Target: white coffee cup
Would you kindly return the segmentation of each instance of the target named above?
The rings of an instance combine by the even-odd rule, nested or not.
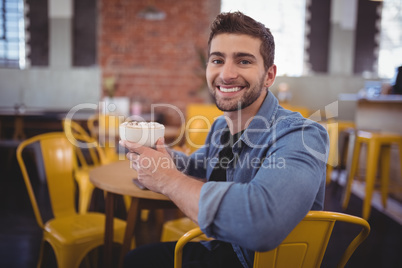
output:
[[[139,122],[133,121],[135,122],[126,122],[122,123],[119,127],[119,134],[121,139],[137,143],[141,145],[151,147],[155,147],[155,143],[159,138],[164,137],[165,128],[164,125],[156,122]]]

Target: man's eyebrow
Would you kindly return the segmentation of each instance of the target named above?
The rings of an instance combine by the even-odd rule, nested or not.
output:
[[[256,57],[252,54],[244,52],[236,52],[238,53],[234,53],[234,58],[238,58],[245,57],[251,58],[255,60],[256,60]],[[221,52],[217,51],[218,52],[211,52],[209,56],[210,57],[212,56],[225,57],[225,54]]]
[[[234,57],[236,58],[247,57],[251,58],[255,60],[256,60],[256,58],[253,54],[242,52],[237,52],[239,53],[235,53]]]
[[[209,57],[214,56],[224,57],[224,54],[221,52],[211,52],[209,56]]]

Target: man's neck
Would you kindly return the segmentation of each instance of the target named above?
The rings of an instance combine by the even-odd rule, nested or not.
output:
[[[247,128],[250,123],[251,122],[253,117],[257,114],[264,100],[268,93],[268,90],[262,90],[261,95],[249,106],[243,109],[237,111],[229,112],[225,112],[224,115],[229,128],[231,134],[233,135]]]

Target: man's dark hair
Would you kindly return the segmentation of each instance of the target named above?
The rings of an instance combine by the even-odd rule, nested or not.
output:
[[[260,39],[262,43],[261,42],[260,52],[264,60],[264,67],[266,71],[274,63],[275,47],[274,39],[269,29],[265,27],[262,23],[256,21],[250,17],[245,15],[240,12],[229,12],[219,14],[214,21],[211,26],[211,31],[208,42],[208,55],[210,52],[210,48],[212,39],[217,35],[224,33],[235,34],[244,34]]]

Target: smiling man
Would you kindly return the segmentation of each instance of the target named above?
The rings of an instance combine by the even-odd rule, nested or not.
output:
[[[260,52],[261,40],[244,34],[228,34],[224,33],[216,36],[213,40],[210,45],[209,61],[207,67],[207,80],[210,92],[215,100],[218,108],[226,112],[231,112],[240,110],[246,108],[251,105],[255,106],[254,112],[256,112],[264,99],[267,93],[264,89],[271,85],[274,81],[276,73],[276,66],[272,65],[265,71],[264,64],[264,60]],[[236,43],[236,46],[231,45]]]
[[[318,124],[304,118],[299,114],[283,109],[268,88],[274,83],[276,72],[274,61],[274,40],[269,30],[263,25],[239,12],[219,14],[212,25],[208,46],[208,61],[206,73],[209,90],[219,108],[225,113],[214,122],[204,146],[190,156],[166,150],[163,140],[158,141],[156,150],[128,142],[120,142],[130,150],[127,157],[132,160],[133,168],[137,170],[139,180],[149,189],[166,195],[190,218],[197,223],[207,236],[216,238],[212,241],[187,244],[183,251],[183,267],[253,267],[254,251],[265,251],[275,248],[303,218],[309,210],[322,210],[324,201],[326,156],[328,149],[328,139],[326,130]],[[158,243],[137,248],[126,256],[125,267],[173,267],[174,243]],[[154,163],[166,163],[161,166]]]

